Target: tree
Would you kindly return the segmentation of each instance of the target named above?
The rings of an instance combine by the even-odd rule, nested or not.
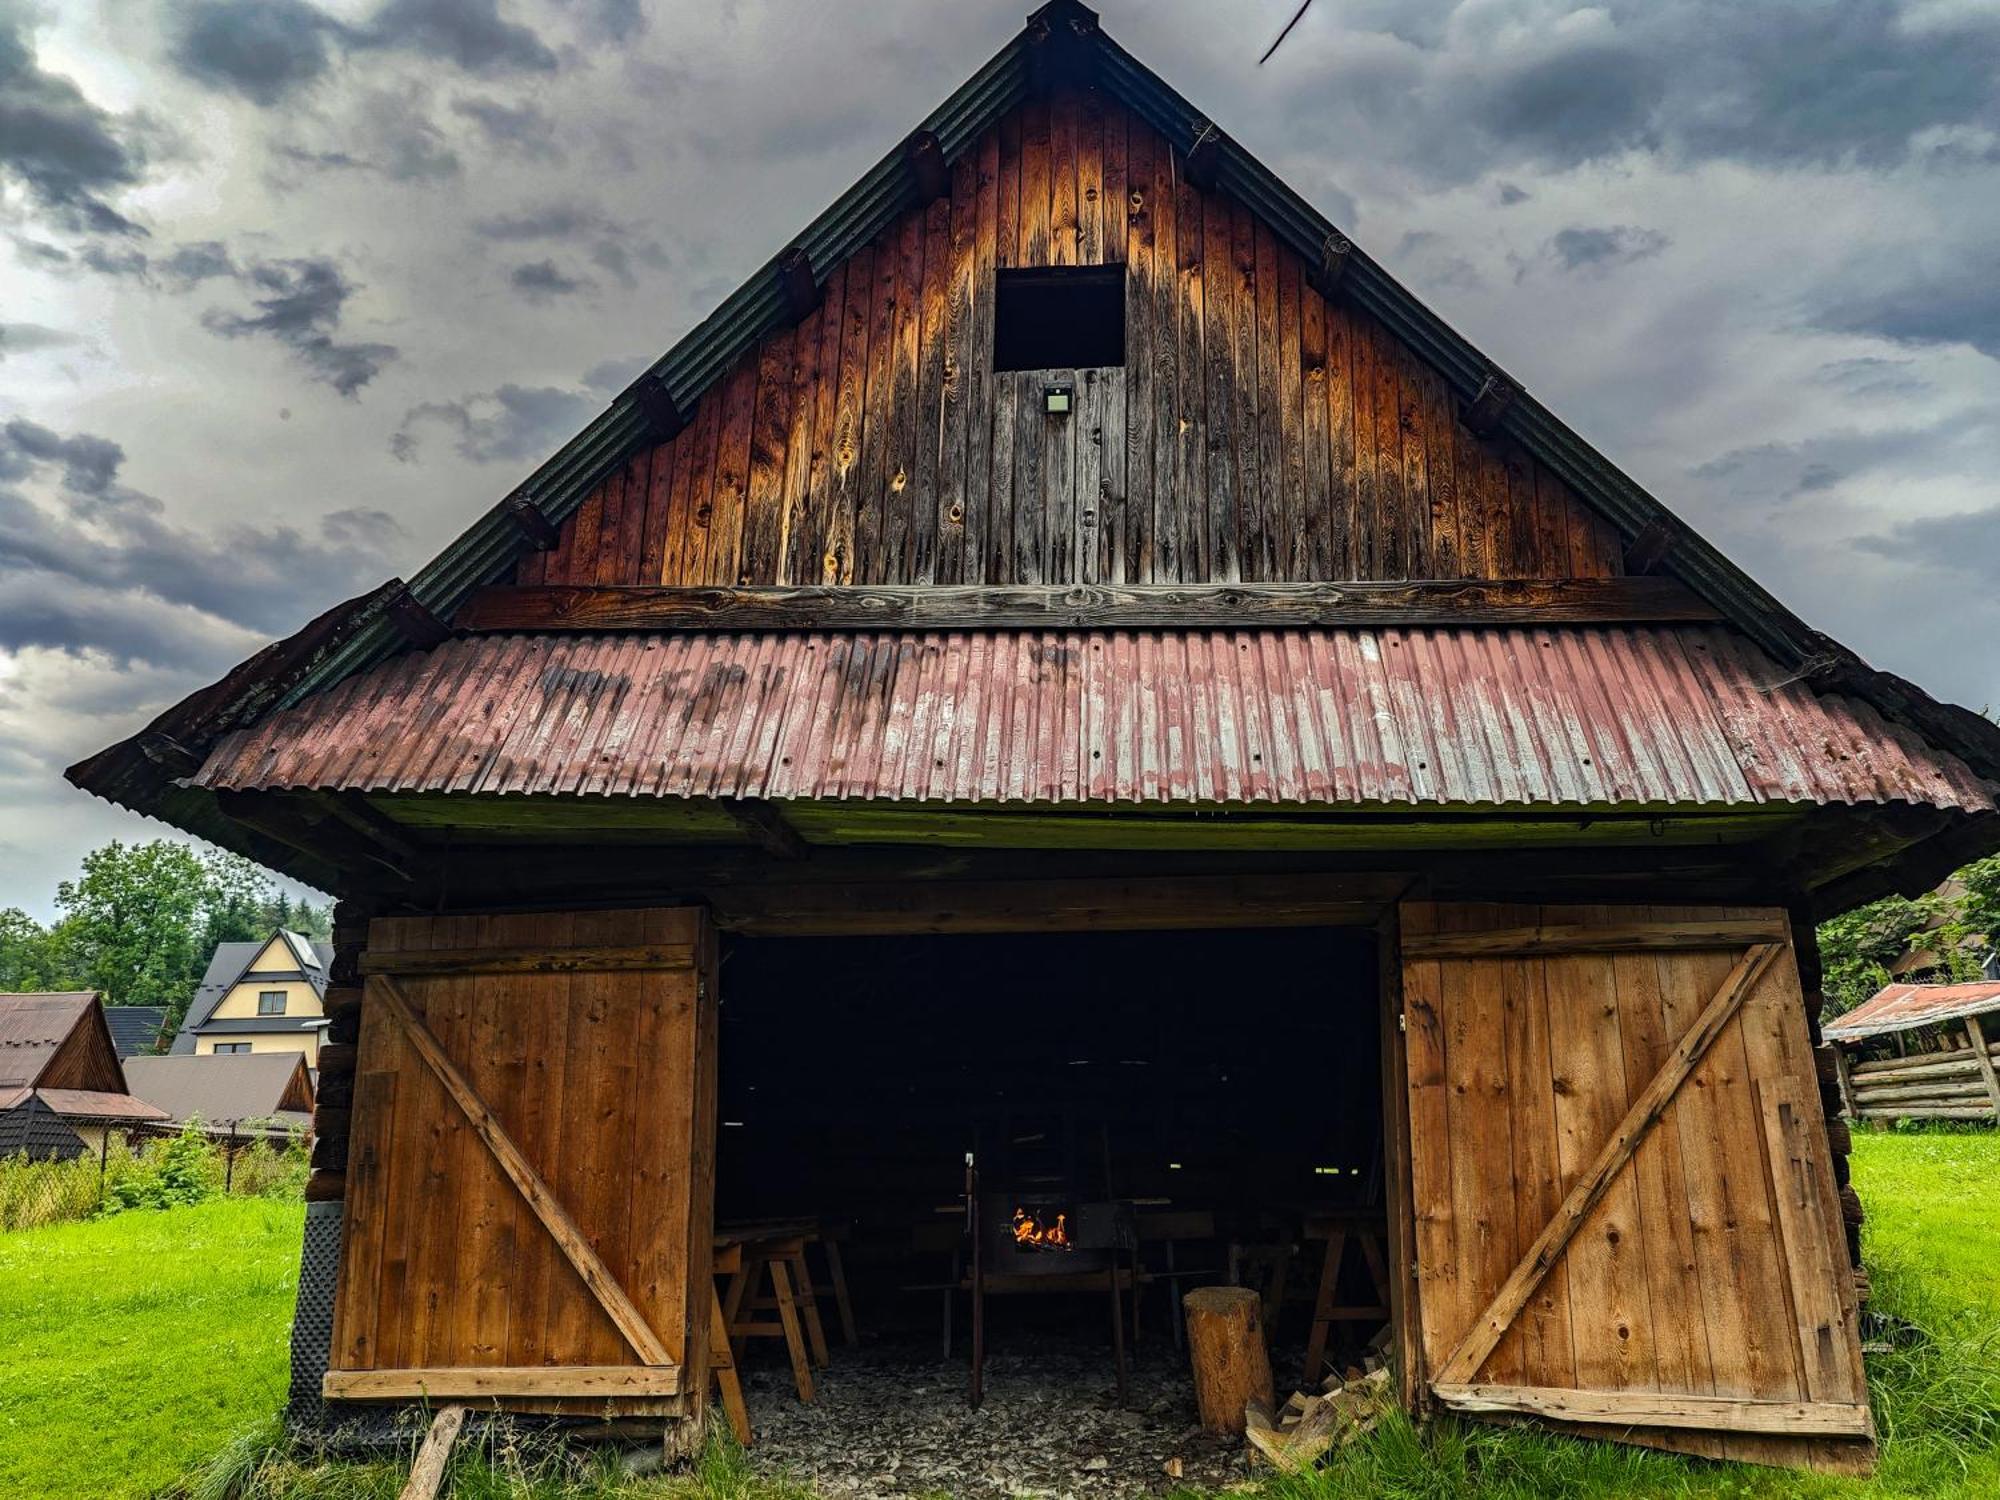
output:
[[[0,992],[26,992],[77,989],[86,986],[69,972],[71,959],[61,926],[47,930],[19,908],[0,909]]]
[[[172,1022],[184,1012],[206,955],[199,945],[211,885],[202,860],[184,844],[163,839],[129,846],[116,840],[86,855],[78,880],[59,883],[56,899],[74,974],[113,1004],[153,1004],[167,1007]]]
[[[200,942],[204,962],[220,942],[249,941],[268,936],[273,927],[284,924],[271,922],[266,915],[273,895],[273,885],[261,869],[240,855],[214,849],[200,856],[204,875],[203,921]]]

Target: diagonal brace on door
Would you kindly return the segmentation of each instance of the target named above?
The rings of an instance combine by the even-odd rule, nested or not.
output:
[[[1553,1267],[1586,1218],[1603,1197],[1617,1173],[1631,1156],[1783,947],[1775,942],[1750,946],[1687,1033],[1680,1039],[1655,1077],[1646,1085],[1552,1218],[1435,1375],[1432,1387],[1466,1387]]]
[[[382,974],[369,976],[369,993],[381,995],[385,1010],[463,1114],[509,1180],[521,1194],[587,1288],[634,1353],[648,1366],[673,1366],[677,1361],[556,1197],[551,1187],[524,1155],[416,1013],[396,981]]]

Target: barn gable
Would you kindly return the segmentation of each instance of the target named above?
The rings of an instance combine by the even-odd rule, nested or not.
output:
[[[798,274],[804,315],[767,333],[703,392],[673,439],[640,447],[565,517],[550,549],[523,557],[513,580],[524,584],[735,586],[794,585],[1297,583],[1351,580],[1597,578],[1624,572],[1623,544],[1613,527],[1512,435],[1487,428],[1437,371],[1230,192],[1197,184],[1185,151],[1103,89],[1065,88],[1012,108],[967,144],[931,203],[907,209],[844,262]],[[1034,315],[997,297],[1002,277],[1042,269],[1106,268],[1110,276],[1068,281],[1116,299],[1124,345],[1113,364],[1016,369],[997,356]],[[1043,398],[1052,383],[1073,387],[1073,409],[1051,416]]]

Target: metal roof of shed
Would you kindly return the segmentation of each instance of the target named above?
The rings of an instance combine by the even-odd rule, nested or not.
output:
[[[1854,1010],[1825,1025],[1824,1036],[1836,1040],[1853,1040],[2000,1010],[2000,980],[1946,985],[1900,984],[1886,986]]]
[[[1955,758],[1851,697],[1815,694],[1731,631],[1699,628],[1018,631],[477,636],[395,658],[218,742],[193,783],[211,788],[1011,803],[1656,806],[1904,802],[1988,812],[1997,791]]]

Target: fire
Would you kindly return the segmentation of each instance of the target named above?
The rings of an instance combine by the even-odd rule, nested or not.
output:
[[[1073,1248],[1067,1229],[1066,1214],[1056,1213],[1053,1223],[1044,1226],[1037,1213],[1017,1207],[1012,1216],[1012,1231],[1017,1245],[1026,1248],[1060,1250],[1067,1251]]]

